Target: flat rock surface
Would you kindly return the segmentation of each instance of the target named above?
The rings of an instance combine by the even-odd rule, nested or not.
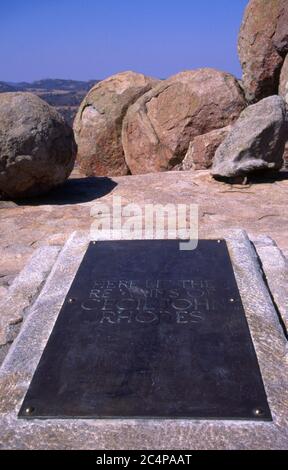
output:
[[[150,174],[142,176],[129,176],[113,178],[82,178],[76,169],[71,178],[60,188],[41,198],[16,204],[0,200],[0,287],[0,300],[17,274],[22,270],[30,257],[39,246],[48,245],[63,245],[71,233],[76,230],[89,230],[92,220],[90,211],[97,201],[111,204],[114,196],[122,196],[122,204],[137,203],[142,207],[146,203],[172,203],[199,204],[199,226],[200,236],[208,236],[217,230],[224,230],[241,227],[254,236],[265,234],[271,237],[285,254],[288,254],[288,239],[287,234],[288,220],[287,207],[288,185],[288,173],[280,173],[278,179],[257,179],[253,184],[233,186],[213,180],[208,171],[162,173],[160,178],[158,174]]]

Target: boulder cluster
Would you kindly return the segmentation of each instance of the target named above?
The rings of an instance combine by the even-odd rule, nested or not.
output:
[[[35,96],[25,93],[3,93],[0,97],[0,195],[11,197],[23,197],[40,194],[63,182],[69,175],[73,167],[76,153],[80,170],[88,176],[115,176],[174,170],[196,170],[210,168],[213,176],[217,178],[232,178],[259,171],[276,171],[282,168],[288,152],[287,104],[288,100],[288,0],[250,0],[246,9],[239,36],[239,55],[243,73],[242,80],[238,80],[230,74],[209,68],[182,72],[165,80],[160,80],[132,72],[120,73],[97,84],[90,90],[81,105],[74,122],[74,133],[54,109]]]
[[[288,99],[288,0],[250,0],[245,13],[239,36],[239,55],[243,71],[242,81],[238,80],[230,74],[208,68],[183,72],[161,81],[130,72],[119,74],[100,83],[91,90],[81,106],[74,125],[75,136],[78,147],[78,161],[83,172],[87,175],[112,175],[139,174],[172,170],[194,170],[211,168],[212,176],[223,178],[231,178],[257,171],[274,171],[282,168],[286,151],[285,146],[288,136],[286,105]]]

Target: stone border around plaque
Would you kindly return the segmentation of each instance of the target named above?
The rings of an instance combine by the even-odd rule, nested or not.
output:
[[[252,240],[256,248],[265,278],[276,308],[279,314],[280,322],[281,322],[287,338],[288,338],[288,261],[276,244],[270,237],[262,236]]]
[[[273,422],[205,420],[181,419],[148,419],[88,420],[84,419],[48,420],[20,420],[17,416],[34,373],[59,313],[88,245],[89,241],[86,235],[74,233],[68,241],[59,256],[51,272],[41,293],[31,309],[16,340],[13,344],[0,370],[0,448],[5,449],[174,449],[288,449],[288,369],[287,340],[275,305],[268,289],[257,254],[246,233],[240,230],[228,232],[225,236],[253,341],[273,418]]]
[[[61,249],[61,246],[44,246],[37,248],[23,269],[14,280],[8,290],[7,294],[0,303],[0,367],[11,345],[20,332],[23,322],[40,293],[50,272],[53,267]]]

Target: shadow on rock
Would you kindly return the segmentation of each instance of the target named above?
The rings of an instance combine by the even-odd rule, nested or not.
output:
[[[257,173],[256,172],[245,176],[225,177],[218,176],[214,176],[215,180],[226,183],[231,185],[235,184],[239,185],[240,184],[246,185],[247,184],[251,184],[255,185],[260,184],[269,184],[283,181],[288,180],[288,170],[283,170],[279,172],[277,171],[274,172],[262,170]]]
[[[73,178],[68,180],[62,185],[41,196],[14,201],[19,205],[31,205],[35,206],[40,205],[69,205],[89,202],[107,195],[117,186],[117,183],[108,177],[89,177],[85,178]]]
[[[288,180],[288,172],[287,170],[283,170],[279,172],[275,171],[276,172],[267,171],[267,172],[263,170],[263,171],[253,175],[253,174],[248,177],[248,179],[251,183],[256,184],[272,183],[277,182]]]

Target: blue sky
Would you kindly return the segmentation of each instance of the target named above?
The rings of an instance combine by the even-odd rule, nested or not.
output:
[[[206,66],[213,67],[230,72],[240,77],[241,72],[237,54],[237,38],[244,10],[249,0],[75,0],[0,0],[0,81],[30,81],[43,78],[62,78],[83,80],[104,78],[114,73],[126,70],[133,70],[157,77],[164,78],[180,71]]]

